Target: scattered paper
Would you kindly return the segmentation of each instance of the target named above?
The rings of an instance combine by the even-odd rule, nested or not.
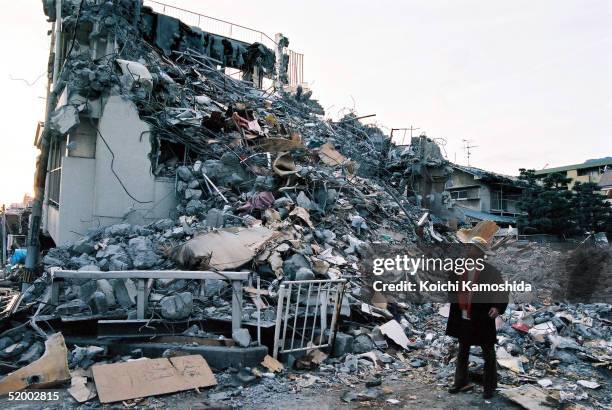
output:
[[[405,349],[408,349],[409,340],[400,324],[396,320],[392,320],[379,327],[381,332],[381,333],[386,336]]]

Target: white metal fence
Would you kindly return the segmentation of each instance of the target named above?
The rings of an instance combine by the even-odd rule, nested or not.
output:
[[[309,281],[284,281],[279,290],[273,353],[273,357],[277,358],[279,354],[288,353],[332,346],[335,338],[336,328],[346,282],[345,280],[311,280]],[[331,321],[329,321],[329,313],[331,313]]]

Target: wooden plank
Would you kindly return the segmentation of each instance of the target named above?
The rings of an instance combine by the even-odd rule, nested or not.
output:
[[[215,377],[204,358],[199,355],[191,355],[178,357],[142,360],[120,363],[97,365],[91,367],[98,394],[101,403],[108,403],[199,388],[213,386],[217,384]]]
[[[178,270],[156,271],[118,271],[94,272],[67,270],[56,270],[53,275],[58,278],[75,279],[167,279],[197,279],[242,280],[247,280],[249,276],[249,272],[224,272],[202,271],[182,271]]]

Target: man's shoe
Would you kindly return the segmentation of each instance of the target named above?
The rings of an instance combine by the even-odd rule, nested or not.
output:
[[[490,390],[486,389],[483,393],[483,398],[486,400],[488,400],[492,398],[494,394],[494,390]]]
[[[449,388],[448,392],[451,394],[455,394],[461,392],[470,390],[474,386],[467,383],[460,385],[454,385]]]

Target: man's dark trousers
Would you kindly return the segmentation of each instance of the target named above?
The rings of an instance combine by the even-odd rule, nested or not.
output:
[[[484,383],[483,383],[485,392],[493,392],[497,386],[497,368],[495,350],[494,344],[481,344],[485,364],[484,367]],[[462,386],[468,383],[468,368],[469,362],[470,344],[459,340],[459,351],[457,356],[454,386]]]

